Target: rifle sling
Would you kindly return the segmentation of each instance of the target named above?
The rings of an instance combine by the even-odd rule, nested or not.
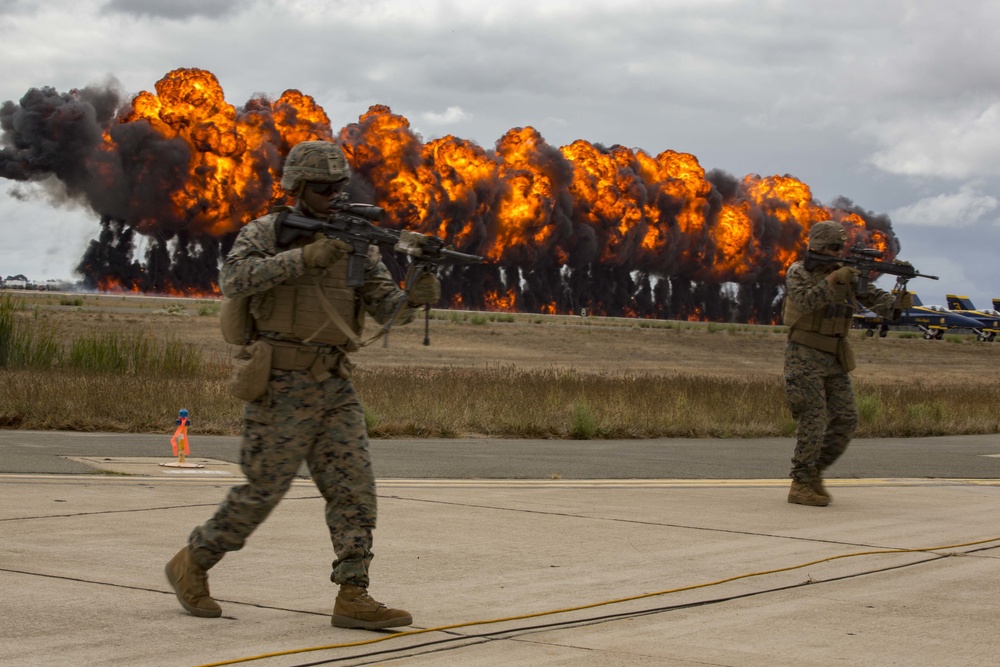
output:
[[[320,304],[326,314],[328,319],[309,336],[303,339],[302,343],[309,343],[322,331],[330,324],[334,324],[347,337],[350,344],[348,349],[358,349],[361,345],[360,339],[340,314],[338,313],[324,293],[321,287],[317,285],[316,290]]]
[[[344,319],[336,310],[323,292],[323,291],[317,284],[317,292],[320,304],[328,318],[327,322],[322,325],[308,337],[303,340],[303,343],[308,343],[317,335],[331,323],[341,330],[348,339],[350,344],[347,347],[348,351],[354,351],[363,347],[369,345],[377,340],[387,333],[386,329],[381,330],[369,339],[363,341],[350,327]]]

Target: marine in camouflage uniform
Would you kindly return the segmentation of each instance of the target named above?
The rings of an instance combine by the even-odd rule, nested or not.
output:
[[[870,286],[862,297],[854,294],[858,270],[828,262],[810,271],[802,260],[792,264],[787,271],[784,322],[790,329],[784,360],[784,377],[787,402],[797,426],[796,443],[790,474],[792,481],[787,502],[815,506],[826,506],[831,499],[822,482],[822,473],[844,453],[856,428],[859,417],[849,372],[855,367],[848,339],[855,301],[884,317],[898,318],[896,310],[906,306],[893,294]],[[846,241],[846,230],[834,220],[814,224],[809,233],[810,250],[837,256]]]
[[[318,235],[279,248],[276,234],[277,212],[248,223],[239,234],[220,272],[220,288],[228,298],[249,297],[249,309],[258,333],[273,355],[267,389],[259,398],[245,403],[240,465],[247,483],[232,487],[212,518],[191,532],[187,545],[167,565],[167,576],[183,607],[196,616],[218,617],[222,610],[208,592],[207,573],[229,551],[239,550],[287,492],[303,461],[325,501],[325,516],[336,558],[330,580],[341,585],[331,622],[338,627],[380,628],[411,624],[412,618],[406,611],[386,607],[367,594],[377,507],[375,484],[363,409],[352,384],[348,356],[362,329],[365,313],[384,325],[407,295],[396,286],[374,245],[365,261],[363,286],[345,287],[347,244]],[[349,171],[340,147],[328,142],[302,142],[291,150],[285,164],[281,185],[296,197],[296,212],[320,218],[331,201],[346,187]],[[441,289],[434,276],[426,273],[414,286],[396,321],[401,324],[411,321],[416,308],[438,301]],[[318,299],[341,313],[340,325],[323,314],[323,308],[308,312],[301,309],[319,291]]]

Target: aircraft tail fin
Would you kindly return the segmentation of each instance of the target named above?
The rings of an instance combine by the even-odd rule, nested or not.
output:
[[[976,309],[968,296],[962,296],[951,294],[946,294],[947,306],[950,310],[965,310],[972,311]]]
[[[995,298],[992,300],[993,306],[994,310],[1000,310],[1000,298]]]
[[[923,304],[921,300],[918,295],[914,292],[909,292],[912,297],[913,301],[913,305],[916,307],[923,306]]]

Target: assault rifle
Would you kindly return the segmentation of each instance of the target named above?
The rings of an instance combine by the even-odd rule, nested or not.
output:
[[[867,293],[872,272],[889,274],[897,277],[895,286],[893,290],[901,294],[905,292],[908,281],[915,277],[921,277],[938,280],[938,276],[934,276],[920,273],[909,263],[901,263],[880,261],[884,253],[876,248],[866,248],[862,243],[855,243],[850,249],[849,257],[833,256],[808,250],[805,259],[805,268],[810,271],[824,264],[835,264],[854,267],[860,271],[856,292],[860,297]]]
[[[381,220],[384,210],[377,206],[352,202],[344,196],[330,205],[330,214],[324,219],[309,218],[290,210],[279,211],[276,227],[278,245],[286,247],[301,237],[312,239],[317,232],[351,245],[347,261],[346,287],[359,287],[364,284],[365,262],[371,245],[408,255],[411,260],[403,289],[407,297],[418,277],[424,273],[434,272],[438,264],[446,260],[469,263],[483,263],[484,257],[458,252],[446,246],[444,240],[438,237],[405,230],[394,230],[376,226],[373,222]],[[387,335],[406,299],[402,299],[390,318],[383,326],[379,336]],[[429,345],[428,319],[425,323],[425,345]],[[429,305],[426,310],[429,317]]]
[[[318,232],[347,243],[352,247],[348,257],[348,265],[346,283],[347,287],[360,287],[364,282],[364,264],[371,244],[410,256],[419,273],[433,270],[437,264],[445,260],[480,263],[484,261],[483,257],[455,251],[445,246],[445,242],[438,237],[405,230],[392,230],[374,225],[373,221],[380,221],[384,211],[381,207],[342,200],[338,200],[330,206],[330,215],[324,219],[313,219],[288,210],[279,212],[276,229],[278,245],[286,247],[300,237],[311,238]]]

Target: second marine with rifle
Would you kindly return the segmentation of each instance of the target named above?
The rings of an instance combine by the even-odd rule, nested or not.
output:
[[[920,275],[907,263],[878,261],[877,251],[844,258],[842,254],[848,235],[840,223],[829,220],[816,223],[809,229],[807,258],[792,264],[787,270],[783,322],[789,329],[784,359],[784,376],[786,399],[797,427],[795,447],[790,474],[792,481],[787,498],[789,503],[821,507],[830,504],[831,497],[823,482],[823,474],[846,450],[859,421],[859,414],[849,373],[855,368],[854,356],[848,341],[855,307],[859,303],[883,317],[897,319],[901,311],[912,307],[912,297],[906,289],[906,281]],[[896,275],[898,279],[895,294],[875,288],[868,283],[872,270]]]

